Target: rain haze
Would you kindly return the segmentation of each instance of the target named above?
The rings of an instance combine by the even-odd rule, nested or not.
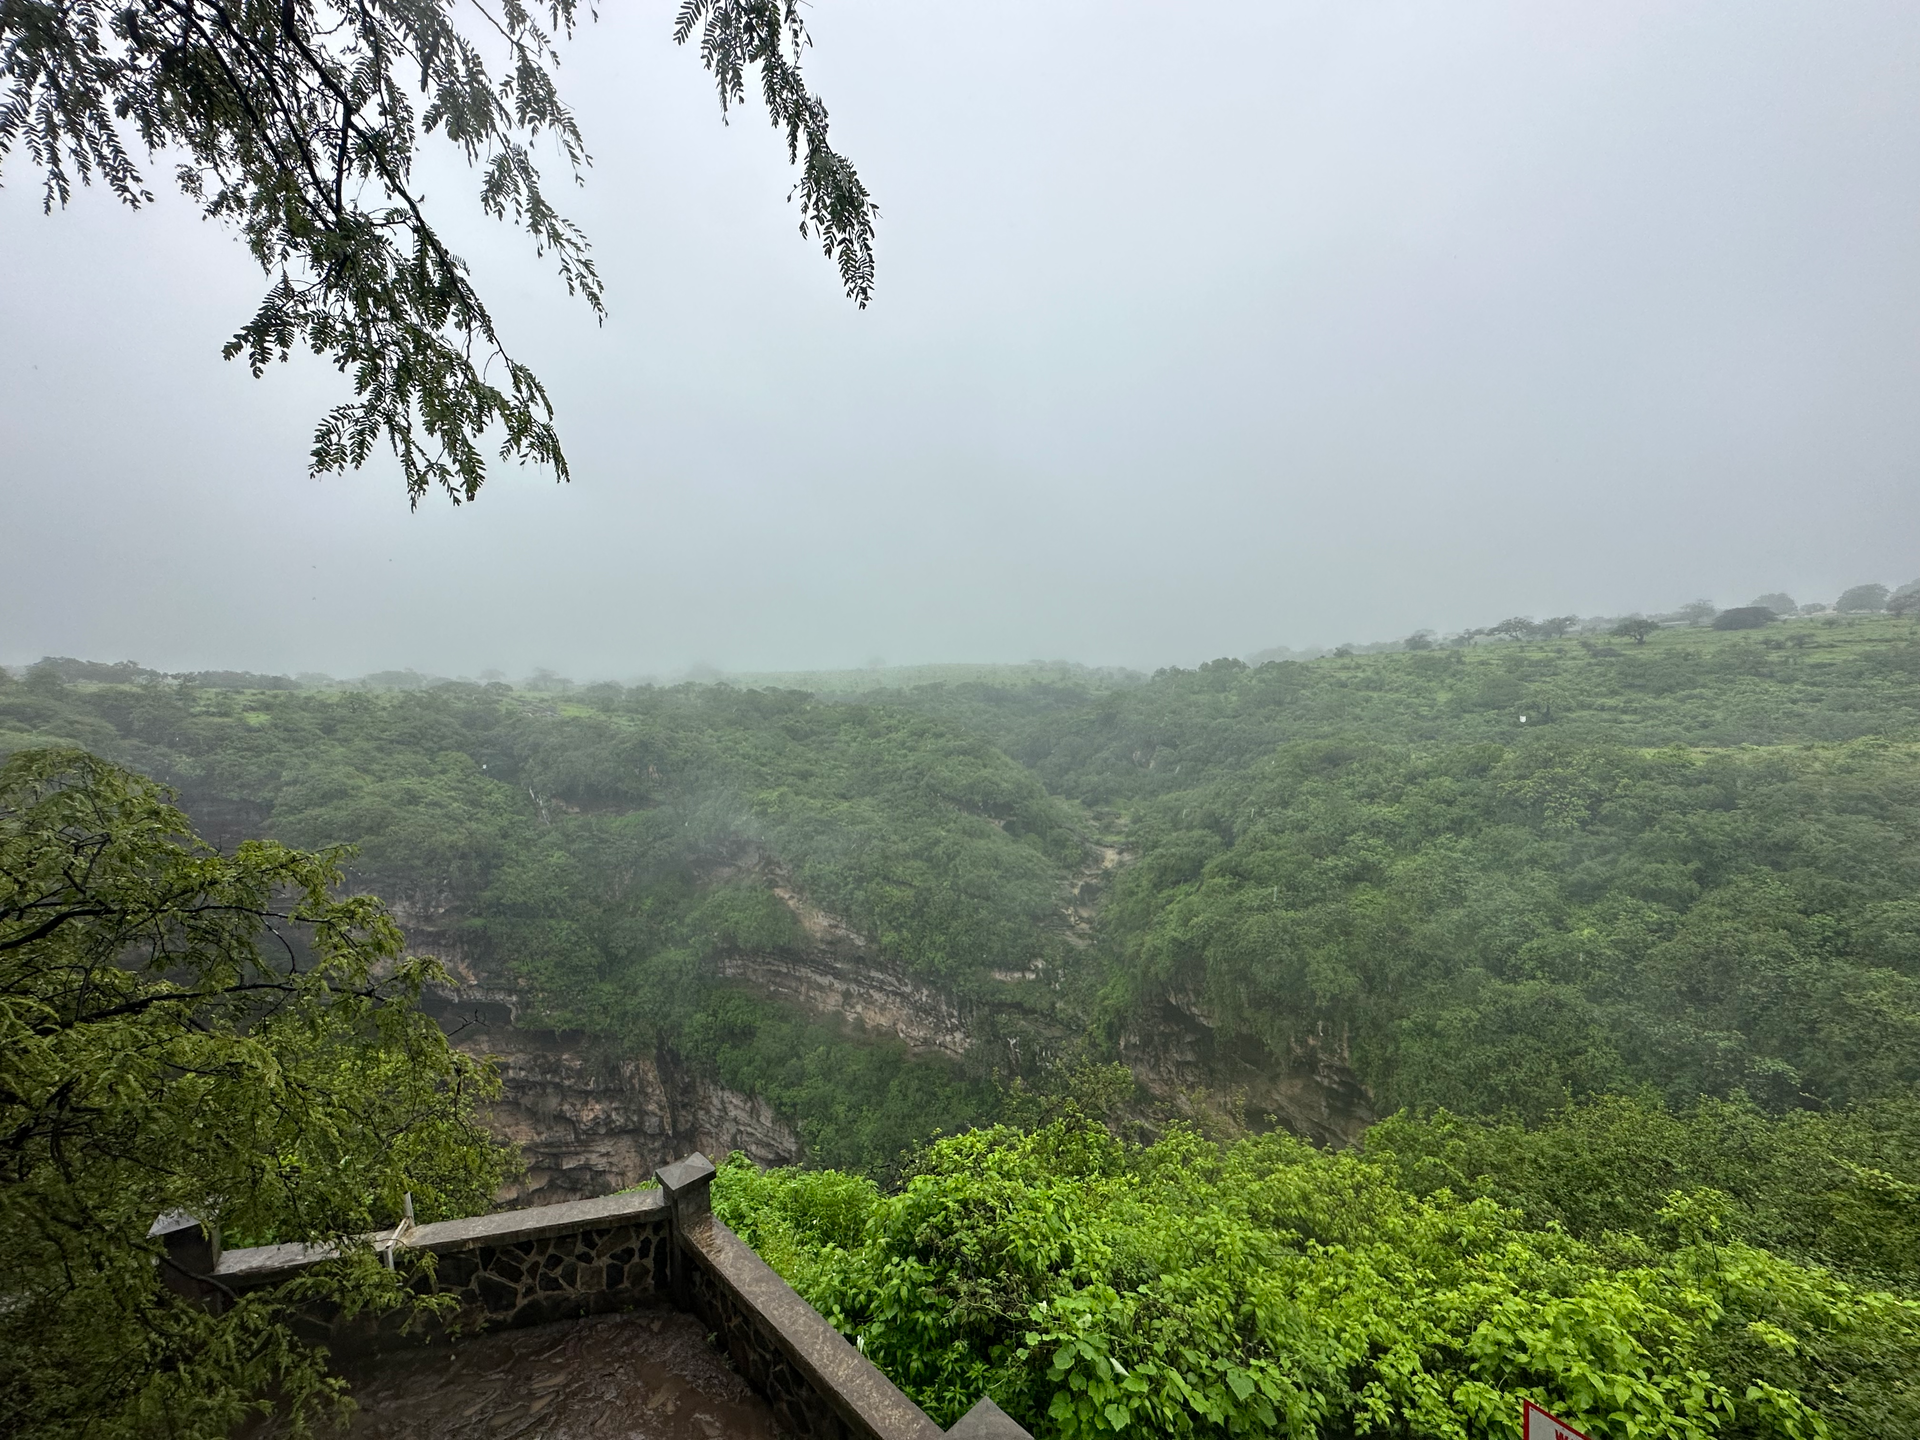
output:
[[[723,127],[707,76],[670,42],[671,5],[613,6],[566,49],[562,77],[597,163],[564,203],[594,241],[612,312],[601,328],[516,232],[478,218],[474,176],[447,160],[424,177],[432,212],[474,267],[508,345],[550,385],[574,480],[499,467],[475,505],[408,504],[391,463],[316,483],[304,473],[312,422],[347,386],[310,357],[255,379],[218,355],[263,288],[240,244],[174,193],[134,215],[97,188],[43,219],[35,174],[15,153],[0,198],[1,662],[60,654],[178,669],[472,674],[547,666],[584,678],[1045,657],[1146,667],[1557,612],[1612,614],[1785,590],[1803,601],[1920,576],[1920,8],[1909,3],[1025,5],[818,0],[808,71],[881,209],[878,296],[863,313],[796,225],[784,146],[752,109]]]

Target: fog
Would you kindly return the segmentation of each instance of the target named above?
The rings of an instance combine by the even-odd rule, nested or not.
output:
[[[393,465],[315,483],[304,472],[310,428],[346,382],[310,358],[253,379],[217,354],[263,288],[240,245],[175,194],[134,215],[96,189],[47,219],[24,155],[9,156],[0,213],[0,662],[60,654],[178,669],[524,671],[543,665],[580,677],[1050,657],[1141,667],[1487,623],[1513,613],[1617,613],[1785,590],[1804,601],[1920,575],[1920,8],[1908,3],[1421,3],[935,5],[817,0],[809,71],[881,208],[879,294],[864,313],[843,299],[834,269],[798,235],[783,144],[751,110],[725,127],[698,61],[670,44],[671,5],[612,7],[568,48],[562,77],[597,163],[562,203],[593,237],[612,312],[601,328],[516,233],[478,219],[473,177],[443,160],[426,172],[431,209],[475,268],[511,348],[547,380],[574,471],[571,484],[505,467],[470,507],[431,497],[412,512]]]

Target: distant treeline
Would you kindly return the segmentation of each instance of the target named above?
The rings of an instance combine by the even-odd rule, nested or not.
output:
[[[1252,664],[1348,655],[1465,647],[1481,640],[1535,640],[1579,636],[1642,634],[1654,627],[1715,625],[1720,629],[1757,628],[1777,619],[1822,615],[1913,614],[1920,611],[1920,578],[1894,589],[1875,582],[1850,587],[1835,601],[1800,604],[1782,591],[1757,596],[1745,606],[1722,608],[1703,598],[1668,611],[1611,616],[1560,615],[1537,620],[1530,616],[1512,616],[1493,625],[1444,633],[1425,628],[1399,640],[1345,643],[1334,647],[1271,647],[1246,657]]]
[[[304,673],[297,676],[230,670],[162,672],[130,660],[111,663],[51,656],[11,672],[24,679],[38,675],[51,677],[64,684],[115,685],[184,685],[194,688],[237,691],[276,691],[340,689],[419,690],[456,682],[410,670],[375,672],[356,680],[340,681],[319,673]]]
[[[1821,615],[1915,614],[1920,611],[1920,578],[1894,589],[1875,582],[1851,587],[1832,603],[1799,604],[1779,591],[1757,597],[1746,606],[1723,609],[1704,598],[1665,612],[1616,616],[1513,616],[1491,625],[1444,633],[1425,628],[1401,639],[1299,648],[1272,646],[1246,656],[1251,664],[1471,646],[1479,641],[1556,639],[1569,636],[1630,635],[1643,623],[1656,627],[1718,625],[1722,628],[1754,628],[1775,619]],[[342,690],[419,691],[454,685],[497,685],[539,693],[570,693],[600,682],[579,682],[543,668],[513,683],[501,671],[487,670],[478,677],[449,677],[410,669],[378,671],[347,680],[312,671],[294,675],[225,670],[163,672],[129,660],[112,663],[51,656],[8,672],[21,679],[37,670],[68,684],[179,684],[213,690]],[[641,680],[637,684],[726,684],[738,688],[804,689],[822,695],[866,694],[938,684],[1055,682],[1109,688],[1144,682],[1146,673],[1121,667],[1094,667],[1067,661],[893,666],[877,661],[859,670],[730,673],[702,665],[673,681]]]

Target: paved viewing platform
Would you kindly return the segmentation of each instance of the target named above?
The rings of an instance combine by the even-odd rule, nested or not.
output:
[[[705,1326],[692,1315],[670,1311],[599,1316],[485,1333],[444,1345],[398,1349],[352,1358],[340,1368],[359,1407],[344,1435],[352,1440],[723,1440],[778,1440],[792,1433],[778,1424],[771,1408],[709,1342]]]
[[[696,1154],[657,1171],[658,1188],[401,1229],[375,1238],[379,1246],[431,1252],[434,1289],[457,1303],[450,1321],[416,1329],[316,1312],[303,1321],[328,1346],[359,1407],[347,1434],[370,1440],[764,1440],[1032,1440],[986,1397],[945,1432],[710,1211],[711,1162]],[[176,1275],[203,1278],[206,1302],[288,1281],[326,1253],[295,1244],[222,1252],[215,1237],[186,1215],[171,1215],[155,1224]]]

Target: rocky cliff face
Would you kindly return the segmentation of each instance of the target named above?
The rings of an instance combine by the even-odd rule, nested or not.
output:
[[[503,1093],[485,1117],[496,1137],[519,1146],[527,1172],[495,1197],[502,1206],[552,1203],[604,1194],[642,1182],[658,1167],[696,1150],[718,1158],[740,1149],[763,1165],[789,1164],[800,1157],[800,1139],[764,1102],[720,1085],[677,1064],[672,1056],[611,1054],[584,1035],[520,1023],[521,998],[503,977],[489,974],[462,933],[460,913],[449,894],[406,893],[389,900],[414,952],[433,955],[445,965],[453,982],[427,999],[455,1046],[498,1065]]]
[[[799,1136],[762,1101],[729,1089],[678,1064],[671,1054],[636,1056],[601,1053],[583,1036],[521,1025],[518,995],[484,972],[464,938],[451,896],[410,894],[391,901],[413,949],[440,957],[455,983],[433,1001],[457,1046],[500,1065],[504,1093],[487,1118],[496,1134],[519,1145],[528,1167],[525,1178],[499,1196],[501,1204],[537,1204],[604,1193],[643,1181],[659,1165],[695,1150],[719,1157],[738,1149],[765,1165],[801,1159]],[[1220,1041],[1203,1009],[1171,997],[1122,1041],[1121,1056],[1150,1097],[1148,1110],[1160,1120],[1180,1116],[1258,1130],[1277,1124],[1319,1144],[1350,1145],[1374,1118],[1367,1092],[1333,1044],[1312,1044],[1283,1057],[1255,1045]],[[794,911],[807,938],[803,947],[777,952],[735,952],[718,957],[720,976],[770,998],[860,1031],[893,1036],[921,1053],[963,1057],[979,1038],[974,1016],[952,996],[893,965],[845,924],[808,903],[776,877],[773,887]],[[1096,894],[1086,893],[1069,922],[1088,934]],[[1039,981],[1038,975],[996,976],[1011,986]],[[1110,874],[1118,852],[1103,852],[1099,869]]]
[[[800,1139],[762,1100],[727,1088],[677,1063],[672,1054],[618,1055],[599,1050],[582,1034],[539,1029],[518,1022],[519,996],[484,973],[461,937],[456,912],[444,897],[408,895],[393,904],[413,949],[440,957],[455,982],[432,1001],[457,1046],[498,1064],[504,1093],[486,1117],[496,1135],[519,1146],[527,1167],[525,1177],[498,1196],[500,1204],[538,1204],[606,1193],[644,1180],[658,1166],[696,1150],[718,1158],[739,1149],[766,1166],[800,1159]],[[894,1036],[918,1051],[962,1057],[972,1042],[961,1008],[949,997],[871,954],[862,937],[784,888],[776,887],[795,911],[809,940],[804,948],[773,953],[734,952],[718,958],[719,975],[757,993],[858,1030]]]
[[[718,975],[764,995],[857,1030],[892,1035],[914,1049],[962,1057],[974,1042],[965,1014],[950,995],[911,976],[876,953],[868,941],[849,926],[805,900],[780,876],[771,887],[795,914],[807,939],[805,947],[777,952],[732,952],[718,957]]]
[[[491,974],[463,928],[464,917],[450,889],[400,892],[375,884],[389,902],[413,949],[442,959],[453,983],[433,1000],[457,1045],[499,1063],[504,1093],[487,1118],[497,1134],[521,1146],[527,1174],[499,1197],[502,1204],[541,1203],[604,1193],[643,1181],[659,1165],[697,1149],[718,1157],[738,1148],[765,1165],[800,1159],[799,1137],[761,1100],[728,1089],[679,1065],[671,1054],[634,1056],[600,1053],[582,1036],[520,1024],[521,1000],[503,975]],[[1258,1130],[1276,1123],[1319,1144],[1351,1145],[1374,1118],[1368,1094],[1335,1044],[1313,1043],[1279,1057],[1254,1044],[1221,1041],[1203,1008],[1170,995],[1121,1041],[1121,1056],[1149,1097],[1142,1118],[1160,1122],[1178,1115]],[[718,957],[720,976],[757,993],[857,1031],[890,1036],[929,1056],[964,1057],[995,1026],[991,1001],[978,1014],[939,988],[908,975],[841,919],[813,905],[771,859],[757,853],[738,857],[708,879],[756,877],[791,908],[806,939],[800,946],[778,952],[739,952]],[[1077,949],[1092,945],[1098,907],[1128,854],[1119,846],[1094,846],[1062,898],[1063,935]],[[188,807],[209,840],[226,847],[267,827],[266,806],[190,794]],[[1023,987],[1051,988],[1045,976],[1030,971],[993,975],[1008,988],[1006,1014],[1038,1015],[1017,998]],[[1043,1048],[1068,1037],[1077,1022],[1060,1016],[1041,1024]],[[1024,1058],[1019,1038],[998,1038],[1016,1071]]]
[[[453,990],[433,997],[438,1015],[459,1049],[494,1060],[501,1073],[502,1096],[487,1112],[488,1127],[500,1138],[519,1145],[527,1173],[496,1197],[501,1205],[541,1204],[601,1195],[641,1182],[660,1166],[696,1150],[718,1158],[740,1149],[762,1165],[788,1164],[800,1157],[799,1138],[761,1101],[699,1078],[664,1056],[621,1056],[599,1052],[581,1034],[518,1026],[509,999]]]
[[[1277,1126],[1322,1146],[1351,1147],[1375,1118],[1371,1096],[1336,1045],[1317,1040],[1279,1057],[1254,1040],[1223,1041],[1203,1010],[1170,996],[1121,1041],[1121,1057],[1144,1088],[1174,1114],[1262,1132]]]

